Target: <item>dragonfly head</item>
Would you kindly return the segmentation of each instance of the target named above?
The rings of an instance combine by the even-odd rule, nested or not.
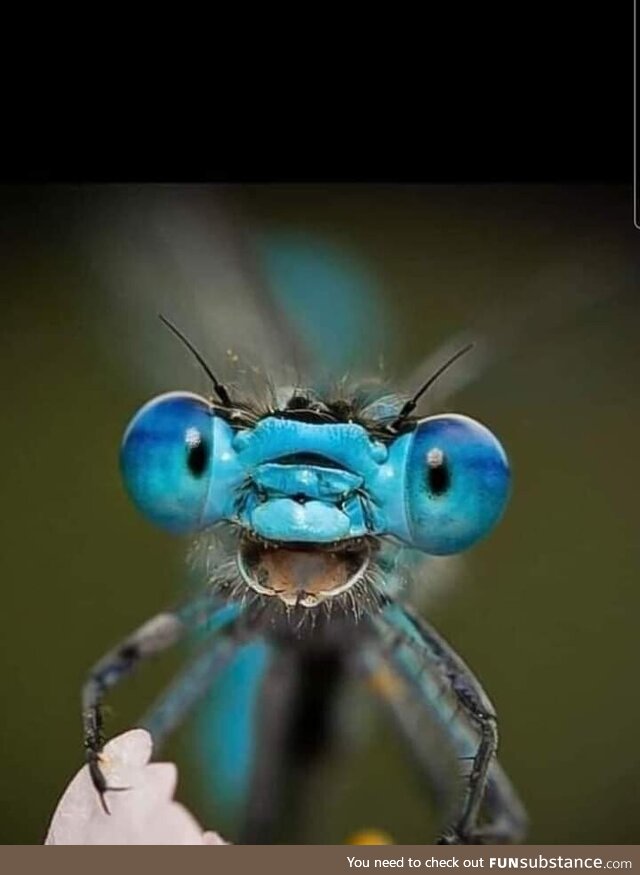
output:
[[[235,562],[239,581],[262,596],[275,597],[288,605],[313,607],[369,583],[381,539],[400,541],[426,553],[440,555],[456,553],[468,547],[492,529],[502,513],[508,493],[509,470],[503,449],[488,429],[467,417],[451,414],[404,422],[401,430],[357,419],[348,404],[333,409],[312,399],[311,394],[292,396],[286,406],[250,420],[189,393],[170,393],[150,401],[132,420],[123,440],[121,462],[125,484],[136,505],[156,524],[175,533],[195,532],[225,523],[238,533]]]
[[[266,596],[275,596],[286,604],[311,607],[346,592],[365,578],[373,548],[375,526],[368,516],[370,503],[366,494],[366,476],[387,454],[385,446],[373,440],[362,426],[343,422],[329,422],[321,417],[305,415],[299,409],[292,415],[275,415],[264,418],[255,427],[237,432],[232,443],[245,476],[236,494],[236,503],[232,516],[242,528],[243,534],[238,553],[238,567],[244,581],[255,591]]]

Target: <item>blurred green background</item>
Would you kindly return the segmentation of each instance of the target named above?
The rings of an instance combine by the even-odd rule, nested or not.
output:
[[[465,557],[459,582],[429,610],[431,619],[481,678],[499,710],[502,760],[527,804],[532,820],[530,841],[552,843],[640,843],[640,772],[637,619],[640,611],[638,510],[638,362],[640,234],[632,225],[632,196],[629,187],[475,186],[248,186],[224,192],[257,227],[302,230],[344,246],[376,276],[395,328],[386,351],[395,369],[410,370],[441,342],[478,322],[495,327],[506,354],[455,396],[450,406],[488,423],[503,440],[514,467],[514,495],[506,518],[495,534]],[[178,596],[184,575],[184,543],[150,528],[132,509],[118,480],[117,453],[124,425],[151,391],[129,362],[127,346],[136,342],[123,311],[112,311],[107,288],[100,281],[107,258],[99,243],[117,217],[136,212],[145,187],[82,187],[2,188],[0,240],[2,294],[0,376],[3,386],[2,632],[0,636],[0,843],[40,843],[59,793],[83,761],[78,694],[87,669],[109,646]],[[407,760],[383,720],[344,763],[327,770],[304,841],[340,842],[361,826],[385,828],[400,842],[429,841],[429,815]],[[142,671],[114,696],[110,735],[133,724],[181,656],[173,655]],[[189,749],[189,734],[183,731],[165,755],[177,757],[181,770],[178,794],[213,829],[216,825]],[[535,319],[510,338],[509,320],[534,305]],[[164,186],[161,195],[180,198],[180,186]]]

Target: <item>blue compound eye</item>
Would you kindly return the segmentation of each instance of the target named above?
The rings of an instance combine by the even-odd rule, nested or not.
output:
[[[205,515],[212,471],[214,426],[215,417],[211,407],[204,399],[192,394],[175,392],[157,397],[141,408],[130,422],[123,439],[120,458],[122,475],[127,492],[138,509],[153,523],[174,533],[194,531],[206,524]]]
[[[411,543],[420,550],[435,555],[448,555],[464,550],[489,533],[501,517],[507,502],[510,476],[507,458],[501,445],[492,433],[478,422],[460,415],[443,415],[429,418],[420,423],[413,434],[407,460],[406,479],[406,509]]]

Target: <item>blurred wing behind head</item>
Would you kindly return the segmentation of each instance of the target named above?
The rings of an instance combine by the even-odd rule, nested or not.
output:
[[[381,309],[374,281],[350,255],[325,241],[281,230],[251,229],[239,220],[235,200],[225,189],[208,187],[155,187],[117,190],[106,193],[99,225],[94,223],[90,235],[92,260],[106,292],[109,316],[104,334],[115,345],[126,366],[142,374],[150,392],[181,388],[209,389],[208,382],[190,355],[157,320],[159,312],[171,320],[199,350],[220,380],[243,391],[260,388],[267,379],[271,384],[317,383],[321,374],[335,379],[351,366],[382,352]]]
[[[307,234],[281,230],[257,235],[256,249],[274,299],[296,327],[299,335],[305,338],[307,352],[314,371],[314,382],[339,378],[347,374],[365,376],[377,371],[390,339],[392,314],[385,312],[382,296],[374,273],[345,249]]]
[[[636,275],[629,275],[629,267],[604,247],[586,256],[583,249],[574,253],[574,257],[565,254],[555,262],[546,265],[533,275],[524,289],[514,290],[513,300],[493,302],[457,334],[450,337],[430,354],[401,381],[401,389],[411,395],[450,358],[469,344],[474,346],[437,379],[418,406],[417,414],[424,415],[450,406],[449,399],[478,380],[492,368],[508,366],[513,359],[521,357],[530,363],[540,362],[555,346],[573,343],[573,331],[586,319],[591,318],[588,313],[612,298],[628,294],[637,281]]]

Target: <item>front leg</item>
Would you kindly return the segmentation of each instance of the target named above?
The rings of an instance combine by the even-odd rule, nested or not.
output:
[[[161,613],[145,623],[96,663],[90,672],[82,691],[82,715],[86,758],[93,783],[99,793],[103,807],[108,811],[103,795],[108,790],[121,790],[127,788],[112,788],[108,786],[100,765],[100,756],[104,743],[102,704],[106,693],[131,673],[141,661],[162,652],[177,643],[189,629],[211,623],[215,624],[218,616],[227,612],[229,620],[236,617],[229,607],[222,607],[208,596],[189,603],[173,612]]]
[[[419,749],[428,772],[434,755],[418,736],[417,725],[410,712],[417,707],[424,709],[436,720],[459,759],[471,763],[451,825],[440,838],[440,843],[485,843],[489,841],[513,841],[521,838],[526,818],[522,807],[506,776],[495,759],[498,741],[496,714],[490,701],[472,672],[445,641],[423,620],[407,609],[390,602],[371,622],[376,633],[364,655],[369,674],[373,677],[381,670],[391,672],[391,682],[382,687],[381,691],[415,750]],[[480,826],[481,807],[488,822]]]
[[[478,825],[480,810],[484,799],[490,767],[495,757],[498,746],[497,718],[493,707],[474,677],[466,667],[461,671],[460,661],[439,636],[435,637],[433,630],[429,630],[431,634],[431,641],[444,646],[439,653],[451,682],[453,691],[465,714],[478,729],[480,740],[475,755],[471,758],[472,767],[467,780],[467,791],[463,809],[459,818],[439,839],[439,844],[476,843],[481,835]]]

